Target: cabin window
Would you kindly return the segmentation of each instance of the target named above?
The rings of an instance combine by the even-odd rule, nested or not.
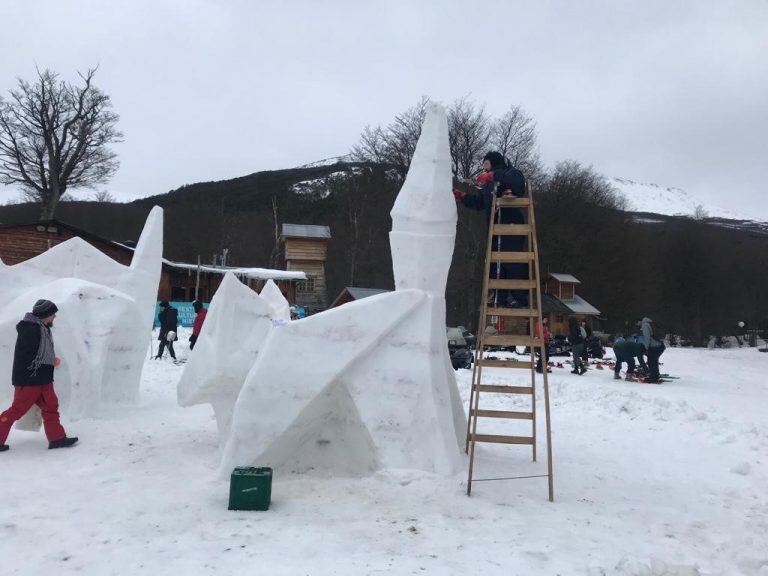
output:
[[[315,278],[309,275],[306,280],[299,281],[296,286],[297,292],[315,292]]]

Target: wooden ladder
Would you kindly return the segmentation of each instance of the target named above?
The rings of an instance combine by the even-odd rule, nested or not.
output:
[[[541,352],[546,432],[547,464],[547,474],[540,475],[474,479],[474,481],[505,480],[525,478],[548,477],[549,501],[554,499],[552,464],[550,405],[547,371],[546,346],[542,339],[535,337],[535,325],[542,326],[541,291],[537,242],[533,201],[529,190],[527,198],[507,197],[493,198],[484,271],[482,299],[470,398],[470,406],[465,449],[469,455],[467,494],[471,495],[476,442],[524,445],[530,445],[532,449],[532,460],[536,461],[537,423],[535,349]],[[529,420],[531,424],[531,436],[524,436],[486,434],[478,433],[478,420],[487,418],[517,420]],[[531,398],[531,411],[492,410],[480,408],[480,393],[525,395]],[[483,384],[483,368],[530,369],[530,386],[515,386]],[[528,290],[528,308],[507,308],[488,305],[489,290]],[[529,346],[532,361],[526,362],[511,360],[486,359],[484,355],[484,346]],[[487,334],[485,329],[493,318],[524,319],[528,326],[528,335],[501,334]],[[489,277],[492,263],[528,263],[528,279],[493,279]],[[527,237],[527,248],[520,252],[493,251],[493,237],[510,235]],[[496,211],[504,208],[521,209],[527,217],[524,224],[494,224]]]

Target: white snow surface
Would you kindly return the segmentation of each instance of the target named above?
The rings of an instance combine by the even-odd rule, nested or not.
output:
[[[178,404],[185,407],[208,403],[213,407],[221,437],[228,438],[234,406],[247,375],[254,363],[273,324],[275,312],[269,302],[239,281],[233,273],[227,273],[212,299],[206,318],[189,361],[185,366],[177,387]]]
[[[475,483],[472,498],[465,495],[466,469],[449,476],[413,470],[383,470],[365,478],[275,474],[269,512],[228,512],[228,481],[216,479],[218,433],[209,407],[178,408],[174,388],[183,367],[165,361],[146,360],[140,403],[125,410],[119,418],[62,419],[69,433],[79,435],[81,442],[69,450],[47,451],[43,434],[13,430],[8,440],[12,450],[0,454],[4,497],[0,509],[2,575],[14,576],[233,575],[257,573],[288,575],[436,574],[637,576],[702,575],[764,576],[768,570],[766,531],[768,524],[768,385],[765,380],[767,355],[750,348],[718,350],[672,348],[664,352],[662,370],[682,378],[657,386],[612,380],[612,371],[591,369],[581,378],[556,367],[551,377],[556,502],[546,501],[546,479]],[[482,476],[543,474],[545,461],[533,464],[527,447],[480,445],[476,471]],[[490,367],[488,374],[498,383],[524,385],[528,375]],[[488,394],[489,408],[513,409],[514,398]],[[461,369],[457,374],[465,408],[472,372]],[[179,358],[186,358],[188,329],[180,329]]]
[[[768,222],[768,210],[763,206],[747,206],[741,205],[731,208],[725,208],[715,204],[699,201],[690,193],[680,188],[660,186],[656,184],[638,182],[623,178],[614,177],[606,179],[629,201],[628,211],[668,215],[679,215],[692,217],[696,214],[697,206],[701,206],[707,217],[741,220]],[[732,198],[724,190],[722,204],[726,204]]]
[[[266,282],[261,291],[260,296],[274,309],[273,318],[278,321],[288,321],[291,319],[290,314],[290,304],[273,280],[271,279]]]
[[[12,266],[0,266],[0,373],[10,379],[16,336],[15,326],[32,307],[37,299],[53,300],[59,310],[52,330],[56,355],[63,360],[55,373],[62,412],[72,417],[95,416],[105,405],[137,401],[145,351],[145,341],[152,328],[156,296],[160,277],[163,240],[163,210],[156,206],[150,213],[129,267],[118,263],[79,237],[72,238],[31,259]],[[14,394],[10,386],[0,386],[0,402],[6,403]]]

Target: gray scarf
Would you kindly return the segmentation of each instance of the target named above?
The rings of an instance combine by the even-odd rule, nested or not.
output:
[[[41,319],[31,313],[27,313],[22,320],[39,325],[41,333],[39,348],[34,359],[28,368],[35,375],[41,365],[54,365],[55,358],[53,342],[52,336],[50,328],[43,323]]]

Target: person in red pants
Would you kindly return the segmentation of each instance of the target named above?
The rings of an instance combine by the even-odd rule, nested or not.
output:
[[[54,367],[60,362],[55,356],[51,328],[58,309],[53,302],[46,300],[37,300],[31,313],[27,313],[16,327],[18,335],[15,348],[12,375],[12,383],[15,389],[12,406],[0,415],[0,452],[9,450],[9,446],[5,444],[13,423],[22,417],[32,406],[37,405],[41,410],[45,433],[49,443],[49,449],[73,446],[78,441],[78,437],[68,437],[60,422],[57,397],[54,389],[53,378]]]

